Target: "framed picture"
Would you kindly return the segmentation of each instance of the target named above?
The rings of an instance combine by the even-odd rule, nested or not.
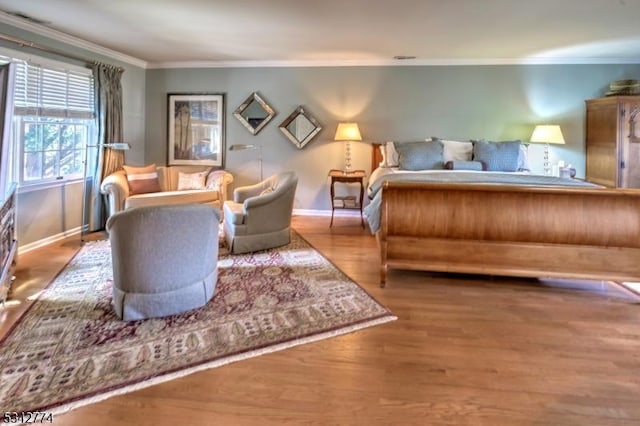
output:
[[[168,165],[207,165],[224,167],[225,137],[225,115],[224,94],[168,94]]]

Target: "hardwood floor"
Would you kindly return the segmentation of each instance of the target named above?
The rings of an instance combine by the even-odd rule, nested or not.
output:
[[[534,280],[470,276],[436,275],[421,272],[391,271],[385,289],[378,286],[378,261],[375,239],[360,227],[357,218],[337,217],[329,230],[327,217],[294,217],[294,229],[399,317],[395,322],[212,369],[76,409],[54,418],[55,425],[248,425],[293,424],[388,425],[640,425],[640,308],[637,297],[613,284],[586,282],[541,282]],[[27,305],[26,297],[38,291],[63,267],[78,246],[77,238],[20,256],[13,296],[22,303],[0,310],[0,334],[4,334]]]

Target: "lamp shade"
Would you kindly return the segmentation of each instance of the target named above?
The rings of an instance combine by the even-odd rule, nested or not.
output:
[[[537,125],[534,130],[529,142],[536,143],[561,144],[566,144],[559,125]]]
[[[353,122],[346,122],[342,123],[339,123],[336,132],[334,139],[336,141],[361,141],[362,139],[359,128],[357,123]]]

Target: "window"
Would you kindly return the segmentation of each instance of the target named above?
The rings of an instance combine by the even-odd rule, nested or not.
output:
[[[13,128],[15,153],[14,160],[14,179],[21,185],[29,185],[67,179],[81,178],[83,174],[85,151],[87,145],[91,145],[94,137],[94,95],[93,80],[90,69],[71,69],[63,64],[58,66],[41,65],[19,61],[16,68],[14,98],[14,117]]]
[[[19,174],[18,181],[23,184],[59,178],[81,176],[83,172],[84,152],[90,130],[90,125],[86,120],[74,119],[63,119],[48,117],[26,116],[16,116],[15,120],[16,132],[20,134],[17,140],[21,142],[20,158],[22,162]]]

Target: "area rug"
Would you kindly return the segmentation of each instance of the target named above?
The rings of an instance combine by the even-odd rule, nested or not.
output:
[[[76,407],[206,369],[392,321],[395,317],[294,232],[291,244],[281,248],[245,255],[221,255],[219,259],[219,280],[213,299],[205,307],[182,314],[159,319],[125,322],[118,320],[111,307],[111,261],[109,241],[87,243],[27,311],[0,343],[0,404],[4,411],[60,413]]]

